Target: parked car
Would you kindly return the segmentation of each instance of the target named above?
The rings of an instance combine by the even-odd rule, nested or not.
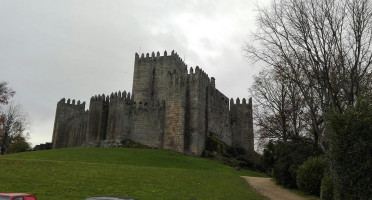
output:
[[[136,200],[136,199],[125,197],[90,197],[88,198],[84,199],[86,200]]]
[[[0,200],[37,200],[37,198],[33,195],[29,194],[17,193],[0,193]]]

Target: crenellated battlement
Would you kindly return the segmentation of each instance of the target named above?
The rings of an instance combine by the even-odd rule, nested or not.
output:
[[[174,52],[174,49],[169,56],[167,52],[168,51],[164,51],[163,55],[158,51],[157,53],[153,52],[152,51],[151,55],[148,53],[145,54],[143,53],[142,52],[140,56],[138,53],[135,53],[135,66],[141,66],[147,63],[159,62],[164,64],[167,65],[175,66],[176,63],[177,68],[182,71],[187,71],[187,66],[177,53]]]
[[[109,102],[109,98],[108,94],[107,96],[104,94],[101,95],[101,94],[93,96],[92,96],[90,100],[91,104],[93,102]]]
[[[194,77],[200,77],[204,78],[208,77],[209,78],[208,74],[204,72],[201,68],[198,67],[200,66],[196,66],[195,69],[195,71],[191,66],[189,70],[189,75],[193,76]]]
[[[237,98],[235,102],[234,103],[234,99],[232,97],[230,100],[230,105],[252,105],[252,98],[249,98],[248,103],[246,99],[247,98],[243,98],[241,103],[240,98]]]
[[[121,92],[119,89],[119,91],[114,93],[113,91],[109,96],[109,102],[111,102],[117,99],[125,100],[128,101],[128,102],[133,100],[133,99],[130,92],[127,93],[126,91]]]
[[[135,61],[139,61],[137,62],[144,61],[153,61],[169,59],[171,58],[176,59],[183,62],[184,61],[180,58],[178,54],[174,52],[174,49],[169,56],[167,52],[168,51],[164,51],[163,55],[162,56],[158,50],[156,54],[154,53],[156,52],[152,52],[151,55],[151,57],[149,53],[144,54],[142,52],[140,56],[138,53],[135,53]]]
[[[209,78],[208,74],[203,71],[198,65],[197,67],[196,65],[195,70],[191,67],[188,75],[190,84],[196,84],[200,85],[204,87],[208,87],[211,83],[211,79]]]
[[[63,104],[64,105],[69,105],[74,106],[81,107],[85,108],[85,101],[81,103],[81,102],[79,99],[76,103],[75,99],[68,99],[67,102],[65,98],[62,98],[58,103],[59,105]]]

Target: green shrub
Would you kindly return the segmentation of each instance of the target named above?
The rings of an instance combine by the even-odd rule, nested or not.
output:
[[[279,184],[289,188],[296,188],[296,182],[297,170],[300,165],[310,157],[314,156],[313,146],[305,141],[301,140],[296,141],[280,142],[274,146],[274,161],[273,174]]]
[[[124,140],[120,143],[122,143],[122,147],[131,148],[140,148],[147,149],[151,147],[135,142],[127,139],[128,140]]]
[[[21,141],[17,141],[11,144],[9,150],[10,153],[18,153],[27,151],[31,150],[31,148],[30,144],[23,140],[19,140]]]
[[[206,146],[203,152],[202,156],[204,157],[218,160],[224,164],[231,166],[235,168],[239,168],[252,169],[260,172],[264,171],[262,161],[262,156],[253,150],[246,150],[241,147],[231,147],[226,144],[222,141],[215,137],[210,136],[206,138]]]
[[[274,158],[274,144],[272,140],[271,139],[264,150],[263,155],[263,166],[264,170],[268,175],[273,176]]]
[[[205,143],[206,144],[205,149],[202,156],[204,157],[213,158],[217,158],[222,156],[226,157],[230,157],[228,153],[228,145],[227,145],[223,142],[215,137],[207,137]]]
[[[327,123],[325,137],[328,141],[329,145],[329,151],[326,153],[331,164],[330,166],[334,185],[334,195],[335,199],[362,199],[360,200],[371,199],[372,195],[372,158],[371,154],[372,150],[372,104],[370,100],[358,99],[356,106],[347,110],[342,114],[335,112],[330,112],[326,119]]]
[[[297,173],[297,184],[298,188],[308,194],[311,194],[319,196],[320,192],[321,181],[324,175],[324,172],[326,168],[326,164],[323,158],[311,158],[306,161],[298,168]]]
[[[229,147],[226,152],[228,155],[228,156],[232,157],[236,157],[244,155],[248,154],[247,153],[245,149],[241,147]]]
[[[321,199],[326,200],[333,200],[333,183],[331,178],[327,175],[326,176],[325,175],[321,181],[321,196],[320,194]]]

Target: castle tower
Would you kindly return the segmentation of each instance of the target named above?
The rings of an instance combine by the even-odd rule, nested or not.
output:
[[[158,51],[156,55],[153,51],[151,55],[148,52],[145,56],[143,53],[140,57],[136,52],[135,57],[134,71],[133,82],[133,93],[135,102],[154,102],[161,101],[166,99],[168,94],[168,82],[169,84],[168,72],[172,72],[175,71],[180,74],[187,74],[187,67],[178,55],[178,54],[173,51],[170,55],[165,51],[162,57]]]
[[[135,102],[153,104],[159,102],[166,101],[165,111],[161,121],[164,121],[164,134],[162,138],[161,144],[163,144],[162,148],[175,150],[181,152],[185,152],[185,132],[187,123],[185,120],[186,110],[187,74],[187,67],[178,54],[172,51],[170,55],[165,51],[162,57],[159,52],[150,54],[135,55],[135,62],[133,84],[133,98]]]
[[[108,104],[109,99],[104,95],[99,95],[91,98],[90,101],[87,129],[86,138],[86,142],[90,143],[91,142],[99,142],[100,140],[104,140],[106,137],[107,122],[108,116]]]
[[[108,120],[106,135],[106,140],[121,140],[128,139],[128,136],[131,130],[131,121],[132,110],[131,106],[132,102],[126,91],[122,92],[118,91],[120,92],[111,93],[110,98],[108,113]]]
[[[208,124],[208,96],[209,80],[208,75],[197,66],[195,69],[195,72],[193,72],[192,68],[190,69],[188,89],[188,111],[189,115],[187,131],[188,139],[188,153],[196,155],[201,155],[205,147],[205,140],[207,136]]]
[[[248,103],[247,104],[245,97],[241,103],[239,98],[238,97],[235,104],[232,98],[230,101],[230,121],[232,133],[232,146],[238,146],[242,147],[247,150],[253,150],[254,148],[253,126],[252,109],[252,98],[250,98]]]
[[[85,112],[74,115],[73,117],[69,119],[67,123],[68,137],[67,147],[79,147],[83,145],[81,144],[84,144],[86,137],[86,132],[88,115],[88,111],[85,111]]]
[[[70,119],[79,114],[80,114],[84,113],[85,107],[85,103],[84,101],[81,105],[79,100],[77,104],[75,104],[75,100],[72,100],[72,102],[69,98],[66,103],[65,97],[57,103],[57,106],[55,118],[54,127],[52,139],[52,147],[53,149],[58,148],[64,148],[68,147],[69,135],[68,123]]]

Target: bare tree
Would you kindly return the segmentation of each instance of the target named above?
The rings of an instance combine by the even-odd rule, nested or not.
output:
[[[27,117],[25,113],[21,110],[21,106],[19,104],[15,104],[11,102],[8,106],[4,107],[6,108],[0,112],[0,118],[2,119],[2,123],[0,123],[0,155],[1,155],[5,154],[13,141],[13,140],[21,137],[27,139],[25,133],[25,132],[28,128]]]
[[[309,117],[311,121],[311,129],[314,139],[317,143],[321,138],[324,125],[324,116],[329,108],[343,114],[346,108],[354,105],[357,97],[370,92],[372,57],[371,47],[372,41],[372,8],[369,0],[274,0],[269,9],[259,9],[258,23],[259,29],[253,36],[254,40],[249,44],[245,50],[251,58],[265,62],[297,86],[306,103]]]
[[[255,124],[260,128],[256,131],[261,139],[269,139],[282,140],[284,141],[306,136],[306,130],[307,124],[304,105],[304,101],[301,95],[299,95],[299,90],[297,86],[289,81],[273,70],[264,70],[256,77],[253,86],[249,89],[255,101],[254,114]]]
[[[1,82],[0,83],[0,104],[7,104],[9,99],[14,96],[15,92],[16,91],[14,91],[6,85],[8,84],[8,83],[4,81],[3,81]]]

